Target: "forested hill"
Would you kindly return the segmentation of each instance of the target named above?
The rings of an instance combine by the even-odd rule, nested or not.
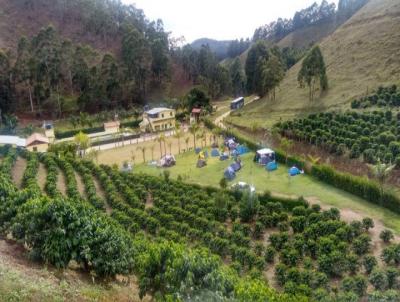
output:
[[[330,3],[326,0],[323,0],[319,5],[315,2],[310,6],[295,13],[293,18],[287,19],[278,18],[277,20],[265,25],[261,26],[255,30],[253,40],[264,40],[272,43],[276,43],[281,47],[306,47],[321,40],[330,34],[368,2],[368,0],[340,0],[337,8],[335,3]]]
[[[119,54],[121,50],[121,44],[123,33],[123,26],[127,23],[135,27],[138,31],[143,32],[152,24],[146,17],[143,11],[132,6],[126,6],[115,0],[0,0],[0,48],[7,49],[11,49],[17,46],[19,39],[22,35],[29,37],[37,34],[41,28],[51,24],[55,27],[61,36],[70,40],[75,43],[79,43],[88,44],[96,50],[113,52],[115,54]]]
[[[227,41],[222,41],[206,38],[202,38],[194,41],[191,44],[192,47],[197,50],[200,50],[203,45],[208,45],[212,51],[216,54],[219,59],[222,59],[226,57],[228,53],[228,49],[230,44],[232,41],[226,40]]]

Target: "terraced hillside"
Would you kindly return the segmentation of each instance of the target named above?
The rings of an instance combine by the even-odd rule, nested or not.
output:
[[[301,61],[288,71],[277,93],[276,102],[271,102],[265,98],[255,102],[243,110],[241,116],[231,118],[235,124],[247,126],[256,120],[262,125],[269,126],[281,118],[285,119],[297,115],[317,111],[323,111],[329,109],[348,108],[349,104],[354,97],[360,96],[376,88],[380,85],[386,86],[399,83],[400,73],[400,17],[400,2],[391,0],[371,0],[351,18],[334,32],[323,40],[320,44],[326,63],[329,82],[329,90],[311,103],[308,98],[308,90],[299,88],[297,77],[301,65]]]

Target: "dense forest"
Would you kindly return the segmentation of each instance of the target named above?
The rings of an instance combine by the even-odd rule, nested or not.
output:
[[[290,33],[305,27],[331,21],[335,21],[339,24],[343,22],[350,17],[369,0],[340,0],[338,4],[338,9],[336,9],[335,3],[329,3],[325,0],[323,0],[320,5],[315,2],[310,6],[294,14],[293,18],[287,19],[278,18],[277,20],[256,29],[253,38],[254,41],[261,40],[266,40],[274,42],[278,41]]]
[[[228,68],[219,64],[221,58],[206,44],[197,49],[189,45],[178,47],[178,43],[165,31],[161,20],[152,22],[147,19],[142,11],[132,6],[123,5],[120,1],[106,0],[97,1],[81,0],[48,2],[48,0],[30,1],[19,0],[12,4],[19,10],[36,11],[45,10],[52,11],[54,24],[47,24],[29,36],[21,36],[14,49],[0,51],[0,108],[3,114],[29,111],[37,117],[51,115],[55,118],[78,111],[84,111],[92,113],[113,108],[128,108],[147,102],[149,93],[155,90],[163,91],[171,82],[174,75],[174,69],[183,70],[186,82],[192,85],[200,85],[213,99],[225,95],[244,93],[244,80],[243,67],[238,60]],[[82,24],[83,30],[89,33],[104,45],[110,45],[108,49],[104,49],[84,36],[79,39],[65,32],[64,23],[68,28],[70,21]],[[250,43],[249,39],[230,42],[227,49],[227,55],[233,58],[247,49]]]

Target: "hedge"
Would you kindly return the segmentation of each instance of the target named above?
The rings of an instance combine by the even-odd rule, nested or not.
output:
[[[103,126],[96,126],[98,127],[83,128],[65,131],[61,131],[55,130],[55,135],[56,139],[62,139],[72,137],[81,132],[87,134],[92,134],[105,131]],[[137,128],[141,122],[141,120],[133,120],[135,121],[123,122],[120,125],[121,128]]]
[[[311,175],[324,182],[360,197],[368,201],[389,209],[400,214],[400,198],[391,192],[385,191],[382,192],[379,184],[364,177],[360,177],[349,174],[336,171],[332,167],[325,165],[314,165],[311,170]]]
[[[71,130],[65,131],[61,131],[55,130],[55,135],[56,139],[62,139],[72,137],[81,132],[87,134],[91,134],[100,132],[104,131],[104,127],[102,125],[101,127],[97,127],[85,128]]]

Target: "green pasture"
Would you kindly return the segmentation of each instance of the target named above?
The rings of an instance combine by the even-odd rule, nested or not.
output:
[[[294,196],[302,196],[310,200],[318,201],[325,205],[337,207],[341,209],[350,209],[363,215],[372,217],[381,221],[388,227],[393,229],[396,233],[400,233],[400,215],[396,214],[348,193],[316,180],[310,176],[304,175],[289,177],[288,172],[289,167],[283,165],[279,165],[278,170],[273,172],[267,172],[265,168],[253,162],[253,152],[242,156],[243,169],[237,173],[235,180],[228,185],[241,181],[254,185],[258,192],[270,191],[272,193],[277,195]],[[218,186],[224,171],[232,161],[219,161],[219,158],[209,158],[207,162],[207,166],[203,168],[196,168],[197,156],[193,151],[176,156],[177,162],[176,166],[167,169],[159,168],[145,164],[140,164],[134,167],[134,173],[139,173],[141,172],[154,175],[159,175],[163,173],[163,170],[169,170],[171,178],[176,178],[180,175],[185,182],[195,183],[203,185]]]

